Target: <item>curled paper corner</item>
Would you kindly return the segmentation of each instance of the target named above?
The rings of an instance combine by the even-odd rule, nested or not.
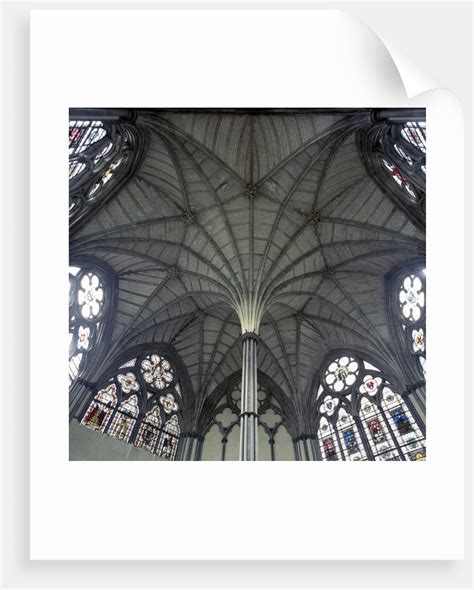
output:
[[[273,10],[267,19],[272,25],[272,29],[283,35],[288,28],[298,28],[300,33],[299,46],[314,56],[314,67],[318,75],[319,86],[315,94],[318,98],[318,102],[345,107],[349,98],[353,106],[365,107],[369,106],[402,104],[407,102],[408,96],[405,83],[399,68],[386,44],[373,28],[357,15],[348,10],[340,9],[308,9],[291,13],[281,22],[281,13]]]
[[[375,36],[384,47],[396,69],[403,85],[406,96],[409,100],[429,91],[440,87],[439,82],[432,77],[423,65],[415,60],[421,54],[409,45],[414,42],[409,34],[413,27],[402,27],[394,26],[390,19],[386,19],[386,13],[376,13],[372,11],[361,16],[349,13],[352,18],[367,28],[370,33]],[[424,41],[417,36],[416,44]],[[419,23],[419,30],[423,31],[423,23]]]

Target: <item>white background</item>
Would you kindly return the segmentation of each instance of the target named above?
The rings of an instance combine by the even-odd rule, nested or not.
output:
[[[462,147],[462,123],[458,101],[447,92],[435,92],[417,99],[416,104],[429,106],[428,244],[429,316],[430,347],[429,352],[428,416],[429,460],[424,464],[304,464],[152,464],[83,464],[67,462],[66,378],[57,370],[67,353],[61,337],[66,328],[67,317],[57,307],[47,342],[54,343],[45,357],[55,366],[46,380],[34,380],[32,388],[32,557],[55,559],[146,559],[155,558],[338,559],[451,559],[463,557],[463,482],[462,429],[450,430],[450,445],[444,446],[438,434],[448,406],[462,410],[464,388],[459,380],[455,389],[441,362],[452,351],[457,378],[463,374],[456,348],[443,344],[453,340],[451,327],[439,321],[447,294],[442,278],[447,263],[463,283],[462,171],[459,150],[442,150],[442,140]],[[61,22],[37,13],[33,29],[32,98],[32,276],[33,298],[48,297],[38,286],[45,259],[50,269],[48,291],[66,302],[67,283],[60,274],[67,264],[66,183],[63,135],[69,106],[403,106],[396,70],[381,46],[358,26],[329,17],[344,33],[331,31],[329,21],[323,22],[321,13],[194,13],[186,29],[187,13],[181,12],[175,28],[164,20],[166,13],[114,15],[114,26],[109,28],[110,14],[94,12],[93,22],[102,35],[79,47],[67,43],[74,30],[90,31],[91,14],[54,14],[54,18],[73,19]],[[145,490],[156,490],[157,506],[163,498],[163,481],[175,480],[165,491],[180,509],[160,512],[166,543],[160,543],[154,530],[148,541],[136,522],[128,537],[138,542],[123,544],[123,522],[103,537],[92,532],[80,509],[101,500],[116,509],[137,495],[137,480]],[[44,334],[44,318],[32,307],[33,344]],[[40,361],[31,374],[44,374],[45,354],[31,356]],[[110,51],[119,37],[124,51],[116,61]],[[223,35],[215,47],[228,47],[229,53],[215,52],[211,34]],[[463,319],[458,317],[456,339],[462,340]],[[356,543],[344,541],[352,527],[356,530]],[[227,82],[224,59],[230,59],[233,66]],[[259,534],[247,534],[252,522],[258,522]],[[57,49],[68,47],[82,51],[77,55]],[[449,198],[449,223],[446,228],[446,194]],[[45,144],[44,124],[47,120],[50,140]],[[82,68],[90,84],[79,83]],[[267,48],[277,42],[281,55]],[[438,239],[442,228],[447,242]],[[374,529],[381,535],[374,543]]]

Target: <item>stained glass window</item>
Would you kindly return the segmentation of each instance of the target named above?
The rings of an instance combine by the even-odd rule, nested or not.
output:
[[[420,376],[425,377],[426,333],[425,318],[426,296],[425,298],[426,284],[426,275],[425,271],[418,268],[410,272],[399,275],[398,281],[395,285],[396,293],[396,303],[398,307],[401,331],[400,334],[402,345],[405,351],[409,352],[414,361],[416,369]]]
[[[325,381],[328,387],[335,392],[340,392],[353,385],[359,372],[359,366],[353,357],[343,356],[330,364],[326,370]]]
[[[110,180],[115,170],[119,167],[122,162],[122,157],[116,161],[110,164],[106,169],[101,175],[98,181],[94,184],[89,193],[89,197],[92,197],[101,187],[106,185]]]
[[[90,320],[96,318],[99,314],[102,307],[104,296],[104,291],[99,276],[93,272],[87,272],[81,279],[78,291],[78,303],[81,309],[81,314],[84,319]]]
[[[79,174],[85,169],[86,165],[85,163],[77,161],[78,160],[73,160],[69,162],[69,178],[70,180]]]
[[[80,219],[87,215],[92,207],[96,207],[105,202],[129,175],[131,167],[137,160],[138,153],[142,151],[137,140],[140,134],[137,127],[119,117],[113,121],[109,116],[106,120],[81,120],[73,116],[69,123],[69,216],[71,228],[76,227]]]
[[[336,461],[341,460],[341,455],[335,430],[331,423],[323,416],[320,421],[318,432],[318,437],[321,454],[324,460],[329,461]]]
[[[373,455],[376,460],[389,461],[399,461],[400,457],[392,436],[384,419],[382,412],[378,406],[374,403],[364,399],[361,404],[360,412],[360,416],[363,427]]]
[[[405,151],[402,147],[395,143],[393,146],[396,152],[409,166],[413,166],[413,160]]]
[[[159,408],[156,404],[155,407],[147,412],[140,427],[135,444],[137,447],[141,447],[148,451],[153,453],[156,448],[156,444],[160,433],[160,429],[162,422]]]
[[[124,441],[128,442],[139,413],[138,400],[136,395],[132,395],[120,404],[113,418],[110,426],[107,431],[109,435]]]
[[[413,352],[424,352],[425,348],[424,335],[424,330],[421,328],[417,329],[419,330],[414,329],[413,331],[412,329],[412,338]]]
[[[389,116],[379,123],[368,128],[361,143],[361,154],[372,176],[384,193],[396,203],[416,226],[424,231],[426,218],[426,121],[401,121],[399,117],[393,118]]]
[[[419,276],[412,274],[405,278],[400,288],[399,297],[400,307],[404,318],[410,322],[417,322],[421,317],[425,302],[425,298],[422,280]]]
[[[175,458],[180,431],[177,415],[173,415],[165,424],[162,434],[159,439],[158,443],[157,452],[162,457],[172,460]]]
[[[344,409],[340,410],[336,423],[336,428],[344,455],[346,460],[357,461],[364,460],[367,458],[358,428],[353,417]]]
[[[401,131],[401,136],[409,143],[417,148],[421,152],[424,154],[426,153],[426,122],[407,122]]]
[[[141,369],[144,380],[151,386],[159,390],[164,389],[167,385],[173,381],[173,372],[170,364],[168,360],[157,355],[149,355],[141,363]]]
[[[424,356],[420,356],[419,359],[420,365],[422,369],[423,373],[423,374],[426,378],[426,360]]]
[[[372,364],[352,355],[347,354],[331,359],[323,366],[322,381],[318,391],[318,411],[317,434],[320,456],[324,461],[407,460],[420,460],[426,456],[424,436],[409,407],[408,403],[391,385],[383,373]]]
[[[101,327],[101,323],[107,301],[105,294],[105,289],[102,276],[97,270],[84,267],[70,266],[69,273],[69,384],[72,385],[94,346]]]
[[[81,421],[82,426],[97,430],[126,443],[132,444],[149,452],[157,454],[169,460],[175,460],[180,434],[179,416],[180,405],[175,397],[177,384],[175,368],[165,354],[152,352],[151,354],[138,356],[121,363],[115,370],[114,376],[108,379],[107,387],[100,390],[91,402]],[[156,381],[162,379],[164,383],[163,387],[156,387]],[[164,378],[163,372],[172,376],[171,381]],[[104,397],[104,391],[108,394],[107,402]],[[160,391],[161,395],[156,390]]]
[[[382,161],[385,168],[398,186],[406,191],[407,196],[414,202],[418,201],[418,197],[415,189],[409,181],[401,172],[398,166],[385,158],[383,158]]]
[[[391,418],[392,430],[403,453],[408,460],[424,460],[426,455],[424,437],[413,416],[406,404],[399,394],[395,393],[392,389],[385,387],[383,391],[382,403],[382,407]]]
[[[106,132],[101,121],[69,121],[69,156],[75,156],[85,151],[89,147],[101,139],[106,135]]]
[[[117,403],[116,386],[117,385],[113,384],[105,388],[100,390],[94,398],[83,417],[80,423],[89,428],[103,432],[107,426],[110,418]]]

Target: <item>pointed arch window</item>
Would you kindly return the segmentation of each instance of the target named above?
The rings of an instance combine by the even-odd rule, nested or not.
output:
[[[158,443],[157,450],[158,454],[163,457],[169,459],[174,459],[176,454],[177,446],[180,434],[180,429],[177,417],[175,413],[169,420],[167,420],[164,426],[163,431]]]
[[[153,452],[156,446],[162,423],[160,410],[158,405],[156,405],[146,413],[141,424],[135,443],[137,447],[141,447],[150,452]]]
[[[338,443],[335,429],[331,422],[325,417],[321,417],[318,430],[318,438],[321,454],[324,460],[329,461],[336,461],[341,460],[341,451]]]
[[[138,163],[144,149],[142,132],[131,122],[131,118],[111,117],[110,110],[102,110],[105,119],[89,117],[89,113],[94,114],[97,110],[80,109],[79,114],[71,110],[69,125],[69,213],[70,227],[75,228],[80,220],[90,216],[91,212],[106,202],[128,179]]]
[[[165,353],[154,352],[133,357],[115,369],[105,385],[95,393],[80,422],[85,427],[96,430],[126,443],[131,444],[169,460],[174,460],[180,436],[180,425],[179,414],[181,403],[181,392],[175,367]]]
[[[138,400],[137,395],[133,394],[122,402],[115,413],[107,432],[111,436],[123,441],[128,442],[139,414]]]
[[[408,203],[412,205],[418,205],[424,198],[426,187],[426,122],[407,121],[403,124],[392,124],[382,131],[375,148],[381,163],[381,172],[389,176],[392,182],[392,188],[396,188],[400,196]]]
[[[320,455],[324,461],[407,460],[416,461],[425,459],[425,438],[408,402],[399,394],[380,370],[354,354],[342,354],[331,359],[325,365],[318,393],[317,436]]]
[[[408,121],[402,128],[400,132],[401,137],[407,142],[419,150],[421,153],[426,154],[426,122],[424,121],[420,122]]]
[[[113,382],[112,384],[102,389],[95,395],[81,421],[81,423],[91,429],[103,432],[107,426],[117,404],[117,391],[116,386]]]
[[[426,120],[403,120],[404,109],[400,109],[397,116],[385,118],[359,135],[361,154],[371,175],[384,192],[394,200],[397,204],[419,228],[424,230],[425,224],[426,178]]]

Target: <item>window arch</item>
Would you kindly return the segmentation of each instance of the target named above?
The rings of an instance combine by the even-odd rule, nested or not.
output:
[[[180,422],[178,414],[182,403],[177,371],[175,366],[165,353],[154,351],[133,357],[115,369],[110,377],[99,390],[95,392],[80,422],[85,427],[96,430],[129,444],[133,444],[149,452],[170,460],[175,460],[180,434]]]
[[[405,212],[417,226],[424,229],[425,221],[426,177],[426,120],[412,120],[408,118],[404,121],[387,119],[373,126],[368,130],[362,133],[359,139],[363,158],[372,176],[381,187]]]
[[[91,265],[86,264],[79,266],[75,265],[69,267],[69,385],[72,385],[85,365],[87,360],[103,332],[105,315],[109,312],[109,295],[103,272]]]
[[[391,187],[396,189],[402,198],[411,205],[421,204],[424,200],[426,179],[426,121],[408,121],[404,123],[392,123],[382,131],[374,147],[379,159],[382,163],[381,171],[391,179]]]
[[[79,222],[90,215],[91,211],[105,203],[112,195],[129,177],[143,151],[143,141],[138,141],[141,135],[139,129],[131,123],[131,117],[100,118],[100,110],[97,114],[92,110],[83,109],[78,113],[71,111],[69,125],[69,218],[71,228],[75,228]],[[99,116],[92,118],[94,113]]]
[[[425,438],[408,401],[395,389],[380,370],[354,353],[343,353],[333,356],[326,362],[321,373],[321,381],[318,392],[316,425],[319,453],[322,460],[328,461],[403,460],[425,460]]]

